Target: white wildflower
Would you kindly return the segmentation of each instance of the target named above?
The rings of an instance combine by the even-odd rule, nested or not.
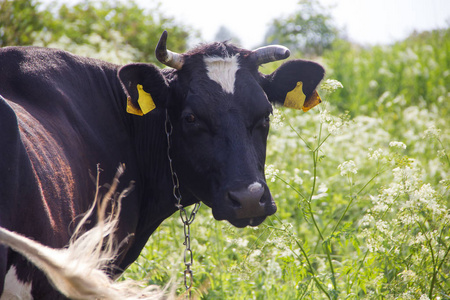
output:
[[[436,192],[431,186],[428,182],[427,184],[422,185],[419,190],[414,192],[414,197],[435,214],[440,215],[444,213],[445,213],[445,209],[438,204],[436,200]]]
[[[384,202],[380,202],[376,204],[372,207],[372,210],[375,212],[384,212],[388,210],[389,208],[389,206]]]
[[[446,149],[441,149],[443,150],[439,150],[437,151],[437,155],[439,158],[443,158],[447,156],[447,154],[445,150]]]
[[[318,193],[326,193],[328,190],[328,188],[326,184],[325,183],[321,183],[319,186],[318,191]]]
[[[295,174],[293,180],[293,182],[297,185],[302,185],[303,183],[303,179],[297,174]]]
[[[329,93],[331,93],[335,91],[340,88],[344,88],[343,87],[342,83],[337,80],[331,79],[326,79],[321,85],[321,89]]]
[[[369,87],[372,89],[376,89],[374,88],[378,87],[378,82],[374,80],[371,80],[369,83]]]
[[[381,160],[379,159],[385,156],[385,153],[383,149],[379,148],[380,149],[374,150],[371,154],[369,151],[368,155],[369,160]],[[371,149],[368,150],[371,151],[373,150]]]
[[[378,195],[374,196],[373,195],[369,195],[369,197],[373,204],[375,204],[379,201],[379,197]]]
[[[273,274],[275,278],[281,278],[283,272],[281,267],[279,263],[274,259],[272,259],[267,261],[267,269]]]
[[[425,132],[425,136],[428,137],[434,137],[439,138],[441,130],[434,125],[433,125],[429,127],[428,128]]]
[[[295,167],[294,172],[293,182],[298,185],[302,185],[303,184],[303,180],[301,176],[300,177],[301,170],[297,168],[296,169]]]
[[[326,184],[325,183],[321,183],[317,191],[317,195],[312,196],[312,199],[315,200],[316,200],[327,197],[328,195],[327,190],[328,192],[328,188]]]
[[[373,237],[368,237],[366,241],[366,245],[369,252],[375,252],[379,251],[382,252],[385,250],[383,246],[381,244],[377,239]]]
[[[257,262],[255,261],[260,257],[262,252],[260,251],[262,250],[257,249],[255,250],[249,255],[248,260],[251,263]]]
[[[391,147],[406,149],[406,145],[402,142],[395,141],[391,141],[389,144],[389,147]]]
[[[328,196],[328,193],[319,193],[321,194],[314,195],[310,198],[313,200],[318,200],[324,198]]]
[[[340,130],[343,126],[344,125],[341,119],[337,119],[335,120],[329,124],[328,129],[329,133],[335,135],[340,134],[341,131]]]
[[[274,165],[266,165],[265,170],[265,174],[268,179],[269,177],[271,182],[275,182],[276,178],[276,177],[279,173],[279,170],[274,167]]]
[[[411,290],[407,290],[407,291],[401,294],[400,297],[394,299],[410,300],[417,300],[414,296],[413,292]]]
[[[424,244],[423,245],[422,243],[421,248],[422,255],[426,255],[425,256],[429,254],[430,253],[429,246]]]
[[[377,102],[378,104],[379,105],[383,103],[390,95],[390,92],[389,91],[385,91],[380,97]]]
[[[243,248],[247,247],[249,241],[245,239],[241,238],[239,238],[235,240],[236,244],[240,247],[244,247]]]
[[[410,282],[412,280],[416,277],[416,273],[414,271],[410,270],[405,270],[402,272],[398,274],[401,276],[402,280],[406,282]]]
[[[274,108],[273,113],[273,117],[272,115],[271,121],[270,123],[273,128],[278,129],[282,127],[283,125],[283,115],[280,109]]]
[[[325,109],[321,111],[320,112],[320,117],[319,115],[320,121],[320,123],[330,123],[332,120],[332,118],[329,112]]]
[[[435,191],[431,186],[432,185],[428,183],[423,185],[422,185],[420,189],[417,192],[417,197],[423,202],[428,202],[434,200],[436,192]]]
[[[399,221],[404,225],[410,225],[415,224],[419,221],[419,217],[415,214],[404,214],[399,216]],[[418,236],[415,237],[418,238]]]
[[[388,228],[389,230],[389,226],[387,222],[382,220],[378,220],[375,225],[378,230],[383,233],[387,234],[389,233]]]
[[[360,221],[360,225],[364,227],[368,226],[375,221],[374,217],[373,216],[369,214],[365,214],[361,220]]]
[[[378,72],[380,75],[384,75],[389,78],[392,78],[394,75],[391,71],[386,68],[382,67],[383,68],[380,68]]]
[[[407,103],[404,95],[399,95],[395,97],[392,101],[392,103],[397,104],[395,105],[400,105],[405,106]]]
[[[426,294],[422,294],[419,299],[420,300],[429,300],[430,299]]]
[[[349,174],[349,173],[353,173],[356,174],[358,169],[357,168],[355,163],[353,160],[349,160],[342,163],[338,166],[338,168],[340,171],[341,176],[345,176]]]
[[[404,51],[399,53],[400,60],[404,63],[409,63],[414,62],[418,60],[418,56],[417,55],[411,48],[408,48]]]

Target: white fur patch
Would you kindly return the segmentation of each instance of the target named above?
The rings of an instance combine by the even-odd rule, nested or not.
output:
[[[32,300],[33,298],[31,294],[32,282],[26,283],[19,280],[17,276],[16,267],[12,266],[7,273],[5,279],[5,284],[4,291],[0,299],[1,300]]]
[[[254,193],[252,192],[256,192],[260,190],[262,186],[259,182],[256,182],[252,183],[252,184],[248,186],[248,191]]]
[[[234,87],[235,83],[236,73],[239,70],[238,55],[230,57],[205,57],[204,61],[206,65],[208,77],[212,80],[218,83],[226,93],[234,94]]]

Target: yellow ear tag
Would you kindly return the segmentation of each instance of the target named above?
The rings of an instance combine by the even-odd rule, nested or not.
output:
[[[138,84],[137,87],[139,96],[138,99],[138,103],[144,115],[145,114],[156,108],[156,106],[150,94],[144,91],[142,85]]]
[[[132,104],[131,97],[127,97],[127,105],[126,112],[132,114],[142,116],[143,114],[142,110],[139,108],[137,108]]]
[[[303,84],[302,82],[297,82],[297,84],[295,88],[291,91],[287,93],[284,104],[283,104],[285,107],[297,109],[299,110],[303,108],[303,105],[305,101],[306,97],[302,90]]]
[[[306,100],[302,108],[303,111],[305,112],[309,110],[322,102],[322,101],[317,91],[315,89],[314,91],[310,97]]]

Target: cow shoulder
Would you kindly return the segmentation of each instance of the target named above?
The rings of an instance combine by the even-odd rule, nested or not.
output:
[[[0,140],[2,144],[0,148],[0,170],[3,170],[0,174],[0,226],[4,226],[9,225],[9,223],[11,212],[11,199],[14,199],[15,194],[20,187],[18,186],[17,181],[23,174],[19,168],[20,158],[26,155],[25,150],[22,145],[20,135],[17,118],[13,110],[6,99],[0,95]]]

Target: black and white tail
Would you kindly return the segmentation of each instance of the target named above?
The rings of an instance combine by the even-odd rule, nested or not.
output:
[[[140,299],[171,299],[166,290],[153,286],[144,288],[137,282],[130,280],[115,282],[107,275],[106,271],[110,266],[110,262],[116,257],[119,247],[114,238],[114,234],[117,228],[122,199],[126,196],[132,188],[132,184],[119,194],[115,192],[124,168],[120,167],[108,192],[99,201],[98,192],[98,187],[95,202],[79,223],[67,248],[59,249],[50,248],[23,236],[0,227],[0,243],[7,245],[22,255],[44,272],[56,289],[70,299],[94,300],[99,299],[109,300]],[[83,233],[81,229],[93,212],[97,206],[98,222],[95,227]]]

